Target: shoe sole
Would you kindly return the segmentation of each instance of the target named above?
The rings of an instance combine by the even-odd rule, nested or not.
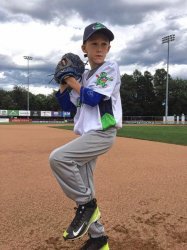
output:
[[[65,231],[63,234],[64,241],[65,240],[69,240],[73,241],[74,240],[79,239],[84,236],[87,232],[89,228],[91,225],[92,224],[98,220],[100,219],[101,215],[101,214],[98,207],[97,207],[92,216],[85,230],[82,234],[77,237],[73,238],[66,238],[67,235],[68,237],[68,233]],[[105,250],[105,249],[101,249],[104,250]],[[106,249],[107,250],[107,247]]]

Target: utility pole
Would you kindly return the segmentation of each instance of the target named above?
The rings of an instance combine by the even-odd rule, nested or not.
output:
[[[31,56],[24,56],[24,59],[26,59],[28,63],[27,62],[28,69],[28,73],[27,78],[28,82],[27,95],[27,111],[31,110],[30,109],[29,96],[29,86],[30,82],[29,81],[30,76],[29,73],[30,75],[29,68],[29,61],[33,59]]]
[[[168,45],[167,61],[167,72],[166,87],[166,92],[165,107],[165,122],[167,125],[168,119],[168,97],[169,81],[168,77],[169,71],[169,44],[170,42],[175,40],[175,34],[171,34],[173,35],[166,36],[162,38],[162,44],[167,43]]]

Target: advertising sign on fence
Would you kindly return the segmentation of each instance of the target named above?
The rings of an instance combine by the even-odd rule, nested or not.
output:
[[[9,122],[9,118],[0,118],[0,123],[8,123]]]
[[[32,122],[32,120],[28,118],[11,118],[10,121],[16,123],[25,123]]]
[[[31,111],[31,116],[34,117],[39,117],[40,115],[40,111]]]
[[[8,113],[7,110],[0,110],[0,116],[7,116]]]
[[[41,117],[51,117],[51,111],[41,111]]]
[[[19,116],[19,110],[7,110],[8,112],[8,116],[15,117],[15,116]]]
[[[62,111],[62,117],[70,117],[71,115],[71,113],[69,112]]]
[[[19,110],[19,116],[30,116],[30,111],[28,110]]]
[[[61,111],[52,111],[51,116],[54,117],[61,117]]]

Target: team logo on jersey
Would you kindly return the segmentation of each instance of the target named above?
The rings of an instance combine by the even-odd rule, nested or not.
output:
[[[104,88],[105,87],[107,86],[107,81],[113,81],[113,78],[112,77],[108,77],[106,72],[101,72],[100,75],[96,75],[97,78],[96,85],[98,85]]]

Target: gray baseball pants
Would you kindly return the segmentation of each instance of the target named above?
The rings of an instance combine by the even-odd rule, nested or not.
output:
[[[116,137],[116,128],[111,128],[105,131],[92,131],[79,137],[72,141],[54,150],[50,155],[49,160],[52,171],[57,180],[67,197],[68,197],[77,203],[77,205],[81,205],[86,203],[93,199],[95,195],[93,176],[93,171],[95,167],[97,157],[105,153],[110,149],[114,142]],[[104,234],[104,228],[102,224],[98,221],[90,226],[88,233],[93,237],[98,237]]]

